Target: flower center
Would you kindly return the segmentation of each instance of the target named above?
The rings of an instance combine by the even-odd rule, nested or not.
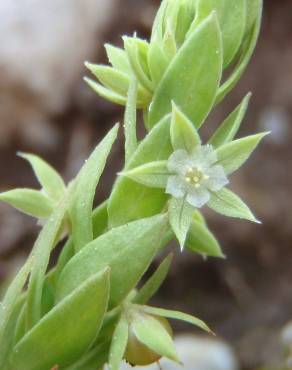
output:
[[[200,167],[195,167],[193,168],[189,168],[186,173],[185,176],[186,182],[196,187],[197,188],[199,188],[204,180],[208,180],[209,176],[206,176]]]

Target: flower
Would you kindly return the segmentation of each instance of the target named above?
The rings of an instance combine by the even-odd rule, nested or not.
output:
[[[181,149],[174,152],[173,153],[168,160],[167,165],[168,170],[171,174],[167,180],[166,193],[171,195],[176,198],[184,198],[191,205],[197,208],[200,208],[207,203],[210,199],[212,192],[216,192],[223,188],[229,182],[222,166],[217,164],[217,156],[215,151],[211,145],[206,145],[202,146],[198,146],[190,155],[187,151]]]

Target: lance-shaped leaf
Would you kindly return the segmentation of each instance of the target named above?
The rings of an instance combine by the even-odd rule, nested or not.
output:
[[[96,337],[101,325],[107,306],[109,294],[109,270],[105,269],[104,271],[92,276],[57,305],[35,326],[27,333],[15,347],[12,356],[12,367],[16,370],[47,370],[52,368],[56,365],[63,368],[71,364],[75,361],[88,349],[92,342]],[[37,355],[32,356],[32,349]]]
[[[170,130],[172,144],[174,151],[181,149],[185,150],[190,153],[198,146],[201,142],[199,135],[196,129],[192,123],[178,107],[173,102],[172,109],[172,118]]]
[[[14,328],[13,322],[17,319],[13,320],[12,317],[13,313],[16,307],[17,302],[31,270],[33,259],[32,257],[29,257],[24,265],[20,270],[10,285],[0,305],[0,345],[1,349],[0,354],[0,366],[2,367],[6,359],[6,356],[9,349],[10,341],[12,341],[13,336],[12,334],[9,342],[8,339],[7,331],[10,331],[8,327],[12,325]]]
[[[109,231],[90,243],[71,259],[61,274],[57,285],[56,298],[59,301],[82,283],[86,279],[107,266],[111,267],[111,284],[110,307],[115,306],[123,300],[135,286],[147,269],[160,246],[161,238],[167,226],[165,216],[156,216],[154,217],[133,222]]]
[[[122,361],[124,356],[128,340],[128,323],[126,318],[122,315],[114,331],[111,344],[109,356],[109,366],[111,370],[119,370]]]
[[[211,12],[215,10],[218,16],[223,39],[224,61],[224,68],[233,60],[241,45],[246,27],[246,0],[198,0],[196,3],[196,17],[195,26],[207,17]]]
[[[171,102],[174,101],[187,116],[194,123],[196,127],[200,127],[207,116],[213,104],[217,91],[221,77],[222,69],[222,44],[221,35],[216,14],[212,13],[207,19],[200,24],[179,50],[168,67],[154,95],[153,101],[149,109],[149,126],[151,127],[158,123],[161,118],[171,111]]]
[[[128,178],[120,176],[118,179],[111,194],[108,204],[109,227],[115,227],[121,225],[133,220],[152,216],[160,212],[166,203],[167,196],[163,190],[151,188],[139,184]],[[170,126],[170,116],[163,119],[145,138],[140,144],[125,170],[130,170],[146,163],[158,160],[167,160],[172,152],[172,147],[170,141],[169,124]]]
[[[110,89],[106,88],[100,84],[86,77],[84,77],[84,81],[87,83],[90,88],[100,96],[107,100],[119,105],[125,106],[126,104],[126,96],[124,96],[115,92]]]
[[[190,226],[186,243],[186,247],[191,251],[196,253],[200,253],[206,256],[217,257],[224,257],[222,251],[218,242],[206,225],[206,224],[200,221],[194,217]]]
[[[106,51],[109,61],[114,68],[129,75],[131,74],[131,66],[130,66],[126,52],[123,49],[115,47],[109,44],[105,44],[105,47]]]
[[[165,357],[176,362],[180,362],[179,361],[174,345],[173,341],[170,335],[163,325],[158,320],[153,317],[149,315],[137,315],[137,318],[134,319],[131,325],[134,333],[138,340],[160,356]]]
[[[38,180],[46,194],[51,198],[57,200],[61,198],[65,191],[66,187],[63,180],[59,174],[57,173],[55,169],[51,167],[51,166],[38,156],[31,154],[19,152],[18,155],[23,158],[27,160],[31,165]]]
[[[169,217],[169,221],[173,231],[177,238],[179,242],[181,249],[183,249],[190,226],[193,218],[193,215],[195,208],[185,201],[185,197],[180,199],[175,198],[171,198],[169,205],[169,211],[168,209]]]
[[[137,110],[137,79],[133,74],[130,84],[128,94],[124,120],[125,145],[125,163],[127,164],[130,159],[136,150],[137,148],[137,131],[136,127],[137,115],[136,108]]]
[[[108,216],[107,209],[108,203],[109,202],[105,201],[97,207],[94,210],[92,214],[92,219],[93,233],[94,239],[101,235],[103,233],[104,233],[107,228],[108,224]]]
[[[159,266],[152,276],[149,279],[143,286],[136,295],[133,301],[136,303],[141,304],[146,304],[150,299],[158,290],[163,283],[167,276],[173,258],[173,254],[169,254],[163,261]]]
[[[198,327],[203,330],[208,332],[212,332],[208,326],[201,320],[196,317],[193,316],[188,314],[176,311],[169,310],[148,306],[143,306],[143,310],[148,313],[154,315],[165,317],[171,319],[179,320],[184,321]]]
[[[58,206],[52,215],[47,221],[44,227],[40,233],[36,241],[32,251],[33,259],[33,263],[27,293],[27,306],[26,313],[27,311],[26,323],[28,330],[40,320],[42,311],[42,298],[43,286],[46,272],[49,262],[51,252],[55,245],[57,236],[68,208],[68,200],[66,196]]]
[[[252,56],[256,46],[260,31],[261,26],[261,22],[263,2],[262,0],[251,0],[255,2],[254,3],[255,8],[254,8],[255,13],[257,17],[256,20],[252,26],[252,30],[250,32],[247,36],[242,48],[242,52],[240,56],[237,64],[234,68],[227,80],[222,84],[218,90],[216,98],[216,104],[219,104],[224,98],[234,87],[240,79],[244,72]],[[256,7],[258,11],[255,11]]]
[[[167,161],[154,161],[156,162],[151,162],[135,168],[128,171],[123,172],[119,175],[125,176],[141,184],[150,187],[166,189],[167,180],[170,174],[167,168]]]
[[[31,189],[16,189],[0,193],[0,200],[5,202],[24,213],[31,216],[38,218],[46,218],[50,216],[53,210],[53,203],[46,195],[39,191]]]
[[[82,248],[93,239],[92,220],[92,209],[96,187],[98,183],[105,166],[107,158],[113,144],[116,139],[118,130],[118,125],[116,125],[107,135],[96,148],[84,165],[77,176],[74,186],[71,201],[71,206],[70,213],[72,225],[72,230],[75,247],[77,251]]]
[[[251,95],[250,92],[243,100],[241,104],[232,112],[218,128],[208,142],[210,144],[215,148],[217,148],[233,140],[237,133],[239,129],[243,119],[246,113]]]
[[[244,138],[229,142],[229,143],[225,144],[217,149],[217,157],[218,161],[217,164],[223,166],[225,174],[231,174],[243,165],[248,159],[252,153],[256,148],[260,142],[268,133],[259,134],[248,136]]]
[[[255,217],[245,203],[235,194],[227,188],[224,188],[217,192],[212,194],[210,201],[208,202],[208,206],[215,211],[226,216],[231,217],[249,220],[253,222],[260,223]]]
[[[168,59],[163,50],[158,42],[154,40],[150,43],[149,47],[148,56],[148,63],[152,80],[153,80],[155,87],[156,87],[162,78],[165,71],[170,61]]]

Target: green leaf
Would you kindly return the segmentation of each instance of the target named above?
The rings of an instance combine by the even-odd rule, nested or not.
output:
[[[37,178],[46,194],[53,199],[58,200],[62,197],[66,189],[66,187],[63,180],[57,172],[51,166],[38,156],[31,154],[19,152],[18,155],[23,158],[27,160],[31,165]]]
[[[12,316],[17,304],[17,302],[20,296],[29,274],[30,273],[33,260],[34,259],[30,256],[24,265],[20,270],[10,285],[0,305],[0,341],[1,345],[0,358],[0,366],[2,367],[9,349],[10,341],[8,342],[7,330],[10,333],[9,326],[13,325],[14,320]]]
[[[162,79],[155,92],[154,98],[149,110],[149,126],[152,127],[163,117],[171,111],[171,102],[174,101],[186,115],[195,125],[197,128],[201,126],[212,107],[217,91],[221,77],[222,69],[222,45],[220,31],[216,15],[214,13],[203,22],[194,31],[179,50],[168,67]]]
[[[250,33],[247,37],[243,44],[242,51],[237,64],[227,79],[220,87],[218,90],[216,98],[216,104],[219,104],[224,98],[234,87],[240,79],[244,72],[252,56],[256,46],[260,31],[261,25],[262,9],[263,3],[262,5],[262,0],[253,0],[257,5],[258,9],[256,13],[257,14],[257,18],[254,24]]]
[[[28,215],[38,218],[46,218],[50,216],[53,210],[53,202],[44,194],[39,191],[30,189],[26,189],[16,189],[0,193],[0,200],[5,202],[22,212]]]
[[[111,194],[108,204],[109,227],[115,227],[137,219],[150,217],[160,212],[166,203],[167,196],[163,190],[150,188],[144,186],[137,183],[132,180],[125,177],[119,177]],[[169,129],[171,117],[167,116],[150,132],[140,144],[125,170],[129,170],[149,162],[163,160],[167,160],[172,152]]]
[[[93,233],[94,239],[104,233],[107,228],[108,224],[108,216],[107,209],[108,203],[109,202],[105,201],[104,202],[94,209],[92,216],[92,221]]]
[[[206,225],[197,219],[193,218],[191,225],[189,229],[188,235],[186,243],[186,247],[191,251],[196,253],[200,253],[206,256],[225,258],[218,242]]]
[[[46,271],[49,263],[50,254],[56,243],[56,238],[58,234],[68,207],[67,197],[62,201],[58,206],[43,228],[38,237],[33,248],[32,254],[33,262],[27,293],[27,319],[26,324],[28,330],[39,321],[41,317],[42,307],[42,294]]]
[[[215,10],[218,16],[221,31],[223,40],[224,60],[224,67],[228,66],[234,58],[240,47],[243,39],[246,25],[246,0],[198,0],[196,3],[196,20],[195,25],[196,25],[206,18],[211,12]]]
[[[148,313],[153,315],[165,317],[171,319],[179,320],[184,321],[200,328],[205,331],[210,332],[211,332],[210,328],[201,320],[191,315],[184,313],[176,311],[169,310],[148,306],[143,306],[143,310]]]
[[[133,222],[109,231],[90,243],[71,259],[64,269],[60,276],[57,286],[56,296],[58,301],[64,297],[77,287],[86,279],[107,266],[111,267],[111,285],[110,308],[120,303],[136,285],[148,267],[160,246],[161,236],[167,226],[165,216],[156,216],[154,217]]]
[[[135,168],[128,171],[122,172],[120,175],[128,177],[134,181],[146,186],[156,188],[160,188],[165,189],[167,182],[167,180],[170,174],[167,168],[167,161],[154,161],[156,162],[151,162]]]
[[[151,94],[153,90],[153,85],[150,79],[150,72],[148,68],[147,58],[148,52],[148,48],[149,46],[147,42],[136,37],[128,37],[124,36],[123,39],[124,43],[124,47],[127,53],[129,61],[133,71],[136,75],[141,85]]]
[[[159,355],[165,357],[174,361],[179,363],[179,361],[174,345],[173,341],[170,335],[161,323],[156,319],[148,315],[143,315],[139,314],[136,319],[134,319],[132,324],[134,333],[139,341],[144,344],[153,351]]]
[[[248,159],[252,153],[256,148],[260,142],[268,133],[261,133],[259,134],[253,135],[227,143],[217,149],[217,164],[223,166],[226,174],[230,174],[234,172],[244,164]]]
[[[109,366],[111,370],[119,370],[122,361],[124,356],[128,340],[128,323],[125,317],[122,315],[114,331],[111,344],[109,356]]]
[[[186,239],[192,220],[195,208],[189,204],[184,198],[180,199],[175,198],[171,198],[169,205],[169,221],[173,231],[177,238],[180,244],[181,250],[183,250]]]
[[[258,18],[261,13],[263,4],[262,0],[246,0],[247,8],[247,13],[246,28],[246,32],[247,34],[250,33],[254,25]]]
[[[116,139],[118,130],[118,125],[115,125],[96,148],[85,163],[77,176],[74,184],[71,202],[70,213],[72,225],[72,232],[76,252],[82,248],[93,239],[92,218],[92,209],[96,187],[98,183],[105,166],[107,158],[113,144]]]
[[[174,151],[181,149],[185,150],[190,153],[198,146],[201,142],[199,135],[196,129],[190,120],[185,116],[183,112],[181,112],[177,106],[173,102],[172,111],[172,118],[170,132],[171,136],[171,140]]]
[[[215,211],[226,216],[231,217],[249,220],[253,222],[260,223],[254,216],[250,210],[242,200],[235,194],[226,188],[224,188],[217,192],[212,194],[210,201],[208,202],[208,206]]]
[[[143,286],[139,291],[135,297],[133,302],[140,304],[146,304],[150,299],[158,290],[163,283],[166,278],[170,268],[171,263],[173,258],[173,254],[172,253],[167,256],[159,266],[155,272]]]
[[[156,87],[162,78],[164,74],[164,73],[168,66],[170,61],[168,59],[164,52],[159,43],[155,41],[151,41],[150,46],[149,44],[148,59],[148,63],[152,80],[153,80],[155,87]]]
[[[126,74],[130,75],[131,73],[131,67],[126,53],[123,49],[115,47],[109,44],[105,44],[105,47],[109,61],[114,68]]]
[[[208,142],[210,144],[215,148],[217,148],[233,140],[237,133],[239,129],[243,119],[246,113],[251,95],[250,92],[243,100],[241,104],[234,110],[218,128]]]
[[[94,275],[87,280],[57,305],[35,326],[27,333],[15,347],[12,356],[12,365],[14,370],[47,370],[52,368],[53,366],[58,365],[62,368],[71,364],[79,358],[89,347],[92,342],[96,337],[99,330],[107,307],[109,292],[109,270],[107,268],[98,274]],[[36,355],[32,355],[33,350]]]
[[[126,104],[126,96],[121,95],[107,88],[96,82],[91,79],[84,77],[84,81],[88,84],[90,88],[94,91],[100,96],[107,100],[119,105],[125,106]]]
[[[129,160],[133,155],[137,148],[137,133],[136,126],[137,114],[136,110],[137,106],[137,81],[135,76],[132,77],[129,88],[126,107],[125,112],[124,124],[125,140],[125,163],[127,164]]]

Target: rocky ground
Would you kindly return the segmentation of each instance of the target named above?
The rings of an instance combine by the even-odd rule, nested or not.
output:
[[[253,91],[252,102],[241,134],[271,129],[272,133],[245,168],[233,178],[233,187],[252,207],[263,222],[262,226],[226,219],[210,213],[208,218],[212,228],[222,243],[227,259],[203,261],[196,256],[178,253],[170,276],[154,303],[195,313],[207,321],[220,337],[229,342],[236,354],[241,369],[254,369],[265,364],[278,363],[281,353],[280,330],[292,317],[291,267],[292,249],[292,191],[292,154],[291,150],[292,126],[292,0],[266,0],[263,29],[257,51],[245,76],[235,91],[211,118],[209,125],[211,129],[240,101],[247,91]],[[148,37],[158,0],[75,0],[51,0],[45,5],[36,0],[1,0],[0,8],[0,190],[22,186],[37,186],[28,166],[14,154],[19,150],[36,152],[54,164],[67,180],[71,178],[92,148],[115,121],[121,120],[122,110],[96,96],[83,84],[82,77],[86,72],[83,66],[83,60],[106,62],[102,45],[105,41],[120,45],[122,34],[129,34],[136,30],[140,36]],[[37,229],[33,221],[0,204],[0,278],[3,282],[22,262],[32,245]],[[101,200],[109,193],[114,171],[120,169],[122,154],[122,140],[112,154],[111,175],[105,175],[96,200]],[[176,330],[184,332],[191,328],[179,324]]]

